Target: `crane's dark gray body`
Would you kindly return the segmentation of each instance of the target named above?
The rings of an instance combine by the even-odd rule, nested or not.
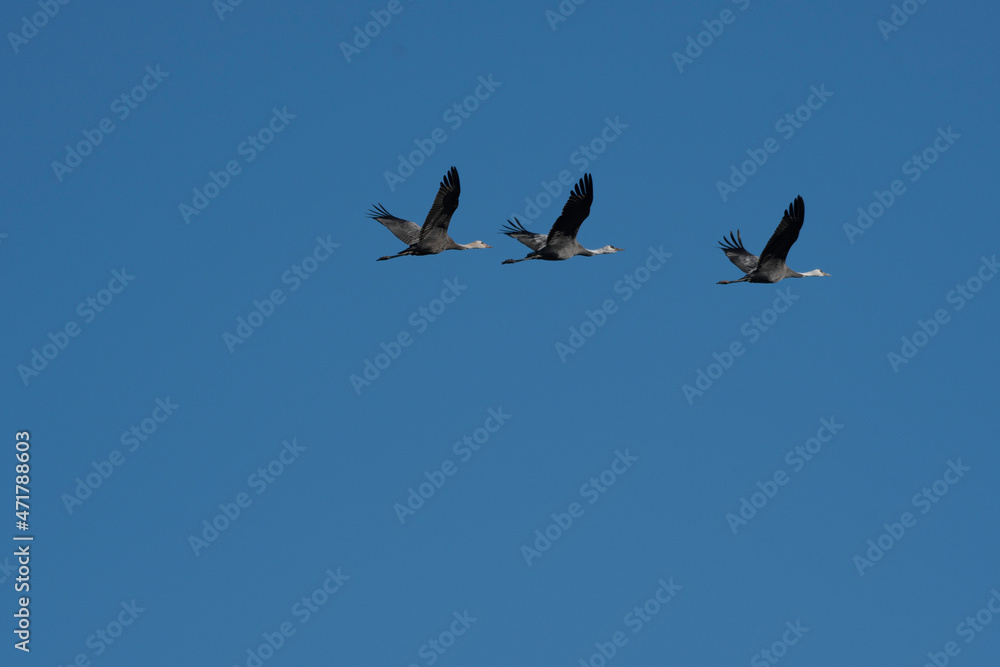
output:
[[[792,270],[785,263],[788,252],[797,239],[804,221],[804,201],[799,195],[787,208],[781,221],[759,257],[752,254],[744,248],[738,229],[735,236],[730,232],[729,238],[724,237],[720,246],[732,263],[742,270],[746,275],[738,280],[726,281],[719,281],[718,284],[728,284],[741,282],[764,283],[775,283],[785,278],[824,275],[829,275],[817,269],[806,274],[802,274]]]
[[[553,225],[548,235],[529,232],[516,217],[503,228],[501,232],[521,242],[533,251],[523,258],[504,260],[503,265],[534,259],[554,261],[565,260],[578,255],[587,256],[617,252],[623,250],[609,245],[597,250],[590,250],[584,247],[577,241],[576,236],[583,221],[588,217],[593,200],[593,186],[591,174],[585,174],[576,185],[563,209],[562,213]]]
[[[460,182],[456,167],[452,167],[443,178],[433,204],[422,227],[411,221],[405,220],[392,215],[380,203],[371,209],[369,216],[378,221],[409,247],[395,255],[379,257],[378,261],[409,255],[423,255],[436,254],[450,249],[462,250],[472,248],[487,248],[491,247],[478,240],[466,245],[456,243],[448,234],[450,220],[458,206],[460,191]]]

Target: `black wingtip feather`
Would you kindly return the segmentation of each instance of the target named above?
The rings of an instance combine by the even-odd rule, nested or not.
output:
[[[720,249],[727,251],[740,251],[747,252],[742,243],[739,230],[737,230],[735,237],[731,231],[728,239],[724,236],[719,245]]]
[[[377,220],[384,217],[386,218],[390,218],[394,217],[386,210],[384,206],[379,203],[372,207],[369,211],[369,216],[373,219]]]
[[[804,219],[804,201],[800,194],[791,203],[784,214],[787,217],[795,219]]]
[[[519,221],[515,216],[513,222],[507,219],[507,225],[505,225],[500,233],[511,235],[522,233],[531,234]]]
[[[453,189],[460,190],[460,183],[457,168],[453,165],[442,179],[441,187],[448,187]]]

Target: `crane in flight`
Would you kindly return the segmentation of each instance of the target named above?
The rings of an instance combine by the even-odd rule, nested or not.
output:
[[[448,234],[448,229],[451,218],[458,206],[460,191],[460,183],[457,169],[453,166],[444,176],[435,199],[422,227],[413,222],[392,216],[380,203],[370,210],[370,217],[378,221],[404,243],[408,245],[406,249],[394,255],[381,256],[377,261],[385,260],[408,255],[420,255],[437,254],[450,249],[458,250],[488,248],[492,247],[479,240],[466,244],[456,243]]]
[[[556,220],[548,234],[541,234],[530,232],[515,218],[502,229],[503,233],[519,241],[533,251],[521,259],[506,259],[502,264],[510,264],[532,259],[553,260],[565,260],[577,255],[588,256],[615,253],[624,249],[609,245],[593,250],[586,249],[577,241],[576,236],[583,221],[588,217],[593,199],[593,186],[591,174],[585,174],[576,185],[563,209],[562,213]]]
[[[759,257],[752,254],[744,248],[738,229],[735,238],[731,231],[728,239],[724,236],[720,246],[732,263],[746,274],[738,280],[720,281],[716,284],[728,284],[741,282],[764,283],[775,283],[785,278],[800,277],[830,276],[818,268],[802,274],[791,270],[785,263],[788,252],[797,239],[804,221],[804,202],[800,195],[787,208],[781,221]]]

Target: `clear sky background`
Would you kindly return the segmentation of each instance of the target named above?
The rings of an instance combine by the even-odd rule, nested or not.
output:
[[[562,2],[244,2],[225,12],[202,0],[165,3],[8,2],[3,9],[4,214],[0,220],[0,279],[3,285],[3,484],[9,546],[0,552],[1,663],[43,665],[769,665],[993,664],[1000,653],[997,413],[997,251],[998,7],[990,2]],[[578,240],[627,249],[615,255],[501,266],[528,250],[497,231],[514,214],[530,229],[546,233],[576,179],[593,174],[595,201]],[[373,204],[422,223],[444,173],[454,164],[463,188],[450,233],[460,244],[480,239],[494,248],[374,262],[404,246],[366,213]],[[821,268],[832,277],[718,286],[741,275],[716,245],[737,228],[749,250],[759,253],[796,195],[805,198],[805,226],[787,261],[800,272]],[[31,655],[14,649],[16,535],[31,534]],[[30,431],[30,530],[14,528],[15,433]]]

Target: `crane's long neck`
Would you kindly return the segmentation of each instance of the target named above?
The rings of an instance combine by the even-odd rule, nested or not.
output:
[[[827,275],[819,269],[815,269],[805,273],[799,274],[799,277],[812,277],[823,276]]]

